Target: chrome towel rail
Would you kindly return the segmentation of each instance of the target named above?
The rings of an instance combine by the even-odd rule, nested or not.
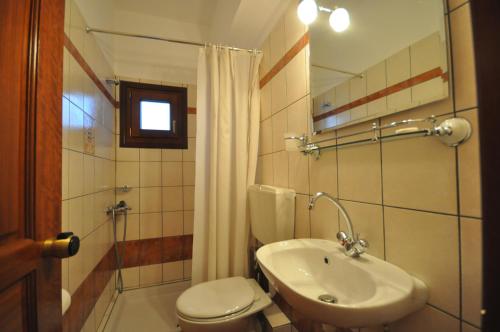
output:
[[[348,147],[406,138],[423,137],[431,136],[438,137],[443,144],[452,147],[457,146],[467,140],[470,136],[472,131],[470,123],[465,119],[460,117],[447,119],[438,124],[434,115],[430,117],[422,119],[409,119],[390,123],[385,125],[379,126],[374,122],[371,129],[361,131],[346,135],[315,141],[311,141],[305,134],[301,136],[289,136],[284,138],[287,140],[297,140],[299,150],[305,155],[310,154],[314,155],[318,160],[322,150]],[[351,137],[372,132],[373,137],[346,142],[324,145],[319,144],[335,140],[336,141]],[[400,127],[415,123],[425,123],[429,124],[429,128],[410,127],[412,128],[404,128],[397,130],[392,134],[382,135],[382,130]]]

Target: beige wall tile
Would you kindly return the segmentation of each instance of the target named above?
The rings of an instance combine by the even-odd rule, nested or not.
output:
[[[287,100],[286,83],[286,75],[284,70],[282,70],[275,75],[269,83],[267,83],[271,85],[271,110],[272,114],[276,113],[286,107]]]
[[[85,74],[80,66],[76,61],[73,56],[69,55],[69,79],[68,86],[69,92],[68,94],[70,101],[81,109],[83,109],[83,95],[84,87],[83,78]]]
[[[317,201],[314,208],[310,210],[311,230],[311,238],[318,238],[331,240],[336,242],[336,235],[339,230],[339,216],[337,207],[327,200],[323,198]]]
[[[423,309],[391,325],[390,328],[391,332],[420,332],[424,331],[429,332],[460,332],[460,321],[453,317],[435,309],[429,306],[425,306]]]
[[[194,138],[188,138],[188,149],[182,150],[182,160],[185,161],[195,161],[196,153],[196,139]]]
[[[183,234],[193,234],[194,222],[194,211],[184,211],[183,222]]]
[[[265,120],[271,116],[271,84],[267,84],[260,90],[261,96],[261,110],[260,108],[261,116],[261,120]]]
[[[184,271],[184,279],[189,279],[191,278],[192,266],[192,260],[185,260],[183,261]]]
[[[197,123],[197,121],[196,114],[188,114],[188,137],[196,137]]]
[[[90,195],[86,195],[82,197],[83,203],[83,213],[82,217],[83,221],[83,232],[81,235],[82,237],[86,236],[96,228],[96,223],[94,219],[95,217],[94,196],[95,195],[91,194]]]
[[[139,287],[139,267],[133,267],[131,268],[126,268],[122,269],[122,276],[123,280],[124,288],[134,288]]]
[[[329,151],[324,151],[319,159],[315,159],[314,157],[309,158],[310,168],[310,193],[314,194],[321,191],[326,192],[336,197],[338,196],[337,183],[337,150],[327,150]],[[333,144],[336,141],[332,141]]]
[[[274,161],[273,154],[269,154],[261,157],[262,159],[262,184],[273,185],[274,185],[274,167],[273,165]]]
[[[270,118],[261,122],[260,126],[259,145],[259,155],[266,154],[273,152],[273,142],[272,119]]]
[[[429,303],[457,316],[459,315],[459,283],[458,226],[457,217],[431,213],[384,207],[386,247],[386,257],[388,261],[399,266],[424,282],[429,290]]]
[[[272,31],[270,35],[270,66],[273,66],[282,58],[286,51],[285,46],[285,39],[284,20],[280,19],[276,24]]]
[[[161,161],[161,149],[145,149],[141,148],[140,151],[140,161]]]
[[[84,178],[84,194],[88,194],[93,193],[94,189],[94,179],[95,175],[94,166],[94,157],[90,155],[85,155],[83,156]]]
[[[481,326],[481,316],[480,311],[482,307],[482,259],[482,250],[481,246],[482,240],[482,235],[481,220],[466,218],[461,218],[461,242],[462,284],[462,318],[467,321],[477,326]]]
[[[83,222],[84,224],[83,215],[83,197],[80,197],[69,200],[69,229],[76,234],[83,234]]]
[[[264,75],[268,73],[272,66],[270,56],[270,35],[268,35],[266,39],[267,40],[264,40],[260,48],[262,51],[262,59],[260,64],[259,73],[259,79],[262,79]]]
[[[139,240],[141,235],[140,230],[140,214],[127,214],[127,218],[126,241]],[[124,221],[124,215],[120,214],[117,218],[117,237],[118,241],[123,241]]]
[[[161,283],[162,281],[162,264],[152,264],[154,265],[141,266],[139,267],[140,271],[140,286],[142,287]]]
[[[126,185],[133,188],[138,188],[140,184],[139,179],[139,162],[116,162],[116,186],[121,187]]]
[[[162,209],[162,188],[158,187],[151,187],[147,188],[140,188],[140,213],[160,212]]]
[[[70,9],[69,14],[70,14],[69,29],[69,36],[75,46],[81,54],[84,54],[84,44],[85,32],[84,30],[86,25],[82,15],[75,1],[71,1],[67,4],[70,5]]]
[[[418,41],[410,46],[411,68],[411,75],[414,76],[421,74],[430,70],[441,66],[441,42],[439,33],[436,32]]]
[[[285,149],[284,137],[287,132],[287,111],[285,110],[275,114],[272,118],[272,140],[273,152],[281,151]]]
[[[163,263],[162,267],[163,269],[163,282],[169,282],[181,280],[183,279],[183,261],[175,261],[177,262],[173,262]]]
[[[309,134],[310,130],[309,121],[310,121],[309,102],[309,96],[305,96],[294,103],[288,107],[287,112],[287,132],[292,133],[299,135],[305,134]]]
[[[61,206],[61,231],[63,232],[70,231],[69,220],[69,200],[63,200]]]
[[[406,48],[387,59],[386,63],[387,77],[387,86],[391,86],[410,78],[410,55],[409,48]],[[393,110],[398,110],[411,106],[411,89],[406,89],[399,92],[389,95],[387,99],[388,109]]]
[[[183,185],[195,185],[195,162],[183,162]]]
[[[162,237],[162,213],[144,213],[140,215],[140,239],[158,238]]]
[[[183,210],[183,187],[163,187],[162,200],[163,198],[162,209],[164,211],[179,211]]]
[[[147,187],[160,186],[162,185],[161,162],[144,162],[140,161],[140,187]]]
[[[170,236],[177,236],[183,234],[183,211],[174,211],[170,212],[163,212],[163,237]]]
[[[462,332],[480,332],[480,329],[477,328],[464,322],[462,322]]]
[[[197,105],[197,89],[196,85],[191,85],[191,84],[187,86],[188,92],[188,107],[196,107]]]
[[[350,86],[349,81],[347,81],[335,87],[335,95],[336,107],[339,107],[348,104],[350,101]]]
[[[310,238],[311,236],[309,209],[308,210],[309,196],[305,195],[297,194],[295,202],[295,229],[294,238]]]
[[[63,200],[68,198],[69,194],[69,150],[63,148],[62,153],[62,175],[61,173],[62,181],[62,198]]]
[[[302,49],[284,68],[286,79],[286,97],[287,105],[291,105],[290,104],[305,96],[307,92],[306,89],[306,72],[305,49]]]
[[[163,149],[162,152],[162,161],[182,161],[182,150],[174,149]]]
[[[343,205],[352,221],[355,234],[359,234],[359,238],[368,241],[369,245],[368,253],[383,260],[384,258],[384,235],[383,212],[383,207],[380,205],[368,204],[342,200],[341,203]],[[340,230],[347,231],[346,224],[340,213]]]
[[[309,156],[305,156],[299,152],[288,152],[289,182],[288,184],[289,188],[294,189],[298,193],[305,194],[309,194]]]
[[[338,188],[339,198],[372,203],[381,203],[382,199],[381,190],[381,165],[380,148],[378,144],[365,145],[349,147],[338,149],[337,153],[338,163]],[[349,127],[338,131],[338,136],[348,135],[352,132],[371,128],[371,123],[365,123],[358,125]],[[339,143],[350,141],[352,138],[347,139],[338,139]],[[357,139],[371,137],[371,133],[364,136],[358,136]]]
[[[162,186],[178,186],[182,185],[183,171],[183,162],[162,162]]]
[[[383,89],[387,87],[386,67],[386,63],[387,62],[383,61],[374,66],[370,67],[366,72],[366,91],[368,95],[374,93]]]
[[[184,186],[183,189],[183,204],[184,210],[194,210],[194,186]]]
[[[69,258],[68,262],[69,280],[68,286],[68,291],[73,295],[84,279],[83,264],[83,252],[80,250],[76,255]],[[82,240],[81,243],[82,245],[85,240]]]
[[[272,153],[273,159],[273,179],[274,185],[279,187],[288,188],[288,177],[289,173],[288,160],[288,152],[284,151],[280,151],[282,152]]]
[[[423,137],[382,143],[382,152],[384,196],[384,204],[417,209],[455,214],[457,210],[456,201],[456,172],[455,151],[436,140]]]
[[[473,110],[458,113],[457,116],[465,118],[471,123],[472,129],[472,135],[469,140],[462,144],[458,148],[458,166],[460,206],[460,211],[461,215],[477,217],[481,217],[481,189],[480,166],[479,134],[478,119],[478,110]]]
[[[454,80],[455,104],[456,110],[461,110],[477,106],[477,95],[476,82],[475,61],[473,47],[473,40],[470,8],[470,4],[467,4],[450,13],[452,45],[453,66]]]
[[[68,157],[69,165],[69,181],[68,196],[71,197],[81,196],[83,194],[84,186],[83,181],[84,177],[83,162],[83,154],[78,152],[69,151]]]
[[[124,148],[120,147],[119,139],[119,135],[116,135],[116,160],[119,161],[139,161],[139,149],[137,148]]]

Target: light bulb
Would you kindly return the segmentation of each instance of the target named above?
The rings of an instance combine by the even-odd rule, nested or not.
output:
[[[297,9],[297,14],[301,22],[307,25],[308,25],[313,22],[314,22],[318,15],[318,9],[315,1],[313,0],[302,0]]]
[[[334,31],[338,32],[342,32],[346,30],[349,26],[350,24],[350,19],[349,12],[344,8],[336,8],[331,14],[329,18],[329,21],[330,25]]]

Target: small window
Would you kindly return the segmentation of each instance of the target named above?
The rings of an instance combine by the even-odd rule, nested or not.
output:
[[[187,88],[166,86],[120,81],[120,147],[158,148],[183,149],[187,148]]]

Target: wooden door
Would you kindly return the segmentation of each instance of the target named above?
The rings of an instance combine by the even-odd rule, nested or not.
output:
[[[0,331],[61,331],[61,280],[59,259],[42,257],[42,241],[55,236],[60,232],[61,202],[61,130],[62,70],[64,15],[64,0],[0,0]]]

